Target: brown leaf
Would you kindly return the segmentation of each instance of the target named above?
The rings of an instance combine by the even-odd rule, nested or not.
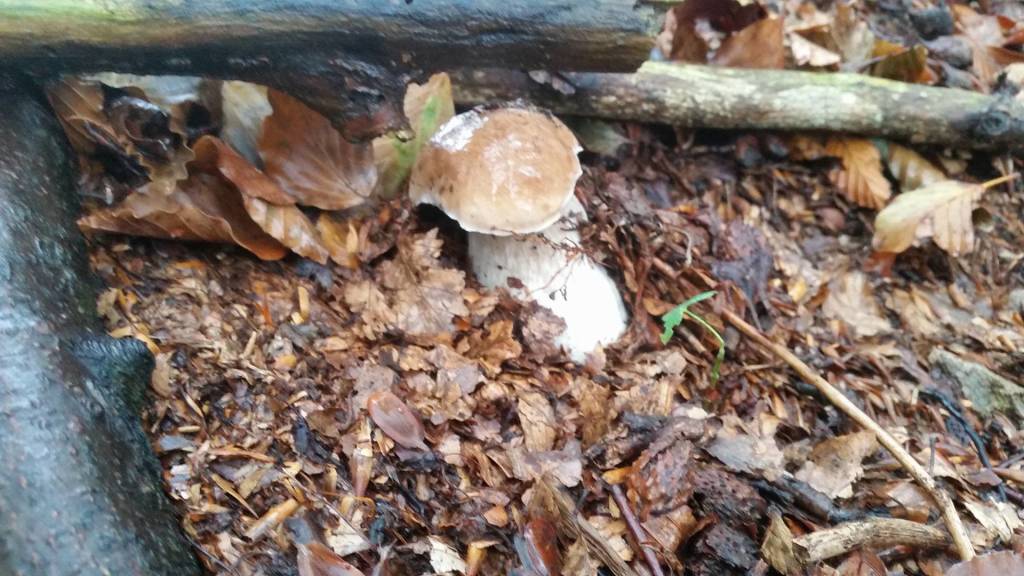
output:
[[[132,194],[117,206],[92,212],[79,220],[79,226],[85,231],[97,231],[116,232],[166,238],[232,243],[240,245],[264,260],[275,260],[283,257],[288,251],[252,221],[247,213],[240,194],[236,189],[220,177],[202,172],[190,175],[189,179],[180,183],[179,188],[169,196]]]
[[[329,255],[327,250],[324,246],[314,225],[298,206],[279,206],[254,197],[243,195],[244,207],[251,219],[264,231],[285,246],[300,255],[322,264],[327,262]]]
[[[520,559],[525,568],[541,576],[559,576],[561,572],[562,560],[558,548],[557,531],[553,523],[543,518],[539,517],[530,520],[524,529],[522,540],[524,544],[520,549]]]
[[[1004,30],[998,17],[979,14],[967,5],[957,4],[951,7],[962,35],[971,46],[973,59],[972,66],[972,71],[978,79],[983,91],[988,92],[1002,67],[990,51],[989,47],[1002,47],[1005,42]]]
[[[756,22],[727,38],[716,52],[711,61],[715,65],[742,68],[782,69],[785,65],[785,56],[783,19],[775,17],[769,17]]]
[[[359,250],[360,244],[358,232],[352,222],[342,222],[330,213],[324,212],[319,215],[316,222],[316,227],[323,245],[328,252],[332,261],[340,265],[353,269],[357,268],[359,264]]]
[[[918,45],[908,49],[898,46],[899,50],[883,56],[871,67],[870,75],[908,83],[933,83],[936,79],[927,66],[928,51],[924,46]],[[879,39],[878,43],[886,42]]]
[[[891,196],[891,187],[882,170],[880,153],[870,140],[859,138],[850,138],[834,137],[829,139],[826,148],[826,153],[841,159],[843,166],[836,183],[850,201],[860,206],[877,209],[883,207]]]
[[[317,542],[310,542],[305,544],[297,544],[297,562],[299,576],[362,576],[365,574],[325,546]]]
[[[878,443],[873,433],[869,431],[863,431],[826,440],[815,446],[808,460],[795,476],[831,498],[840,497],[848,497],[852,495],[852,485],[863,473],[862,460],[877,451]]]
[[[891,332],[892,326],[884,314],[864,273],[856,270],[841,275],[830,283],[828,295],[823,306],[823,312],[827,317],[840,320],[848,329],[851,336],[856,339],[870,337]]]
[[[985,186],[950,180],[944,180],[900,195],[876,216],[873,247],[880,252],[901,253],[916,242],[932,237],[936,244],[954,256],[973,251],[974,231],[971,216],[974,206],[985,190]]]
[[[104,87],[98,83],[68,77],[49,85],[47,95],[74,149],[83,157],[103,165],[106,175],[149,194],[168,195],[175,190],[177,182],[187,177],[186,164],[193,157],[181,135],[173,131],[168,113],[146,100],[142,90],[129,91]]]
[[[889,573],[881,559],[875,553],[864,550],[858,550],[851,553],[838,568],[838,574],[841,576],[885,576]]]
[[[192,145],[195,156],[194,166],[206,172],[217,172],[247,196],[258,198],[277,205],[291,205],[295,203],[294,199],[288,195],[262,172],[257,169],[230,146],[216,137],[210,136],[202,136]]]
[[[1024,555],[1007,550],[978,556],[969,561],[958,563],[946,571],[946,576],[1006,576],[1020,574],[1024,574]]]
[[[886,144],[888,153],[886,158],[889,170],[898,180],[903,191],[913,190],[946,179],[944,172],[925,158],[913,150],[904,146],[890,142]]]
[[[679,439],[666,449],[653,452],[649,447],[634,464],[629,479],[629,487],[639,496],[641,517],[645,518],[651,513],[658,513],[670,510],[686,503],[692,493],[693,487],[691,481],[694,448],[691,442]]]
[[[544,394],[531,390],[521,392],[518,396],[517,409],[519,420],[525,436],[525,445],[528,451],[537,452],[551,450],[557,437],[557,433],[554,409]]]
[[[429,451],[429,447],[424,443],[424,430],[419,416],[394,394],[389,391],[380,391],[372,394],[367,401],[367,408],[370,416],[375,424],[396,443],[406,448]]]
[[[269,90],[268,97],[274,111],[264,122],[259,144],[259,151],[264,163],[264,171],[297,203],[329,210],[345,209],[361,204],[371,195],[377,180],[377,174],[373,159],[373,145],[349,143],[332,125],[329,120],[310,109],[297,100],[278,91]]]

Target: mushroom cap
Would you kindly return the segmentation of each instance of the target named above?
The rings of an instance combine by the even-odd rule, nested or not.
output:
[[[554,116],[531,109],[509,107],[494,109],[477,109],[457,115],[445,124],[424,147],[411,174],[409,192],[413,202],[437,205],[468,231],[501,236],[536,232],[545,229],[559,219],[565,206],[573,196],[576,181],[582,173],[577,154],[581,149],[573,133]]]

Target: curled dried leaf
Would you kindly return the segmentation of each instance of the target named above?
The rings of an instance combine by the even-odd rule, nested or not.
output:
[[[251,219],[264,231],[285,246],[300,255],[322,264],[327,262],[329,254],[324,246],[314,225],[298,206],[281,206],[268,203],[261,199],[243,195],[244,207]]]
[[[910,148],[893,143],[887,143],[887,162],[890,171],[900,183],[902,190],[909,191],[947,179],[943,171],[925,158]]]
[[[515,546],[521,562],[531,573],[546,576],[556,576],[561,574],[562,559],[557,544],[557,531],[553,523],[542,517],[536,517],[529,521],[523,531],[523,535],[515,540]]]
[[[239,192],[219,176],[199,172],[191,175],[187,181],[179,183],[179,188],[168,196],[133,194],[116,206],[91,212],[79,220],[79,226],[85,231],[104,231],[164,238],[231,243],[239,245],[265,260],[278,260],[288,252],[283,246],[257,226],[248,215]]]
[[[297,544],[297,558],[298,572],[300,576],[363,576],[364,573],[325,546],[317,542],[310,542],[305,544]]]
[[[217,172],[232,183],[246,196],[258,198],[277,205],[291,205],[296,202],[263,173],[256,168],[230,146],[216,137],[203,135],[193,146],[196,167],[207,172]]]
[[[274,112],[264,121],[258,149],[263,160],[265,173],[299,204],[330,210],[346,209],[361,204],[370,196],[376,184],[377,178],[372,145],[347,142],[327,119],[293,98],[280,92],[270,90],[267,95]]]
[[[267,94],[268,90],[265,86],[241,81],[224,81],[220,87],[222,118],[221,138],[252,164],[258,167],[262,165],[258,144],[264,121],[273,112]]]
[[[919,241],[932,237],[937,245],[954,256],[970,252],[973,248],[974,232],[971,215],[977,201],[985,190],[984,186],[951,180],[944,180],[900,195],[876,216],[873,247],[880,252],[901,253]]]
[[[748,68],[782,69],[785,65],[785,54],[783,18],[769,17],[754,22],[726,39],[712,59],[712,63],[723,66]]]
[[[882,172],[881,156],[878,150],[870,140],[859,138],[844,138],[836,137],[829,140],[826,146],[826,153],[841,159],[843,168],[838,177],[836,183],[850,201],[862,207],[878,209],[884,206],[891,196],[891,185]]]
[[[398,444],[409,449],[430,450],[424,441],[424,430],[419,416],[399,398],[389,391],[380,391],[372,394],[367,401],[368,412],[372,420],[384,433]]]

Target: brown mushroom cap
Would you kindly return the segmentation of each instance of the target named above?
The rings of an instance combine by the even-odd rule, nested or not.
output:
[[[413,201],[437,205],[468,231],[497,235],[524,234],[543,230],[556,222],[573,193],[576,182],[582,172],[577,154],[581,149],[573,133],[557,118],[538,111],[521,108],[501,108],[486,110],[473,110],[456,116],[444,125],[422,150],[411,175],[409,192]]]

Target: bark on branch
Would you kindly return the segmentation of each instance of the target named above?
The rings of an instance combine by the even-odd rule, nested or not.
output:
[[[294,94],[333,119],[349,136],[360,137],[404,126],[401,108],[406,78],[395,72],[468,66],[505,66],[529,69],[632,71],[648,56],[659,19],[655,9],[631,0],[532,0],[524,3],[499,0],[410,0],[402,1],[274,0],[23,0],[0,3],[0,59],[35,73],[98,71],[201,75],[249,80],[272,85]],[[360,125],[346,125],[351,118],[365,119]]]
[[[845,132],[905,141],[979,148],[1024,147],[1024,104],[1014,100],[962,90],[910,84],[854,74],[740,69],[648,62],[634,74],[564,73],[562,77],[576,92],[566,95],[547,85],[534,82],[525,73],[502,70],[462,71],[454,80],[456,101],[467,105],[523,98],[559,113],[672,124],[677,126],[729,129],[760,129]]]

